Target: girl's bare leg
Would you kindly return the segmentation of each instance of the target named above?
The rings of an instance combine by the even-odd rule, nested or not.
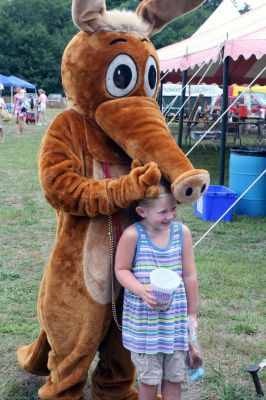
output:
[[[164,380],[163,379],[161,388],[162,396],[163,400],[181,400],[181,383],[175,383],[168,381]]]
[[[140,383],[138,390],[138,399],[141,400],[155,400],[157,396],[158,389],[158,385],[147,385],[143,383]]]
[[[24,125],[24,121],[22,117],[21,119],[20,116],[17,121],[18,127],[18,133],[17,133],[18,135],[22,134]]]
[[[47,121],[45,121],[45,116],[44,112],[40,112],[39,115],[39,123],[43,124]]]

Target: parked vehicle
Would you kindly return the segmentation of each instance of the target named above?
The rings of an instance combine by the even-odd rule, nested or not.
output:
[[[48,101],[61,101],[62,99],[62,95],[57,93],[52,93],[48,95]]]
[[[52,108],[64,108],[65,106],[65,98],[61,95],[63,94],[57,93],[52,93],[48,95],[47,100],[47,107]]]
[[[266,112],[266,94],[262,93],[254,92],[247,92],[242,95],[241,95],[237,101],[239,104],[243,104],[247,105],[250,104],[252,114],[259,114],[261,110],[265,110],[265,114]],[[220,95],[216,100],[213,107],[213,111],[218,110],[216,111],[220,111],[222,108],[222,95]],[[236,100],[238,96],[231,96],[229,95],[228,101],[230,106],[235,100]],[[237,108],[235,104],[230,107],[230,112],[235,113]]]
[[[245,86],[234,85],[230,85],[228,91],[229,96],[237,96],[243,92],[247,87]],[[257,94],[259,93],[266,94],[266,86],[254,85],[256,86],[252,86],[247,90],[250,92],[256,92]]]

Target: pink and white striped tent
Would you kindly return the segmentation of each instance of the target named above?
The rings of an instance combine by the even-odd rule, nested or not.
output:
[[[192,83],[198,82],[201,77],[206,73],[204,77],[203,82],[208,84],[213,83],[222,84],[223,70],[223,61],[228,56],[230,57],[229,68],[230,83],[245,84],[250,83],[266,65],[266,4],[264,4],[240,16],[237,15],[228,21],[220,24],[210,30],[210,23],[206,29],[201,29],[188,39],[172,45],[159,49],[158,53],[162,75],[169,71],[168,75],[164,78],[163,82],[171,82],[175,83],[181,81],[181,72],[187,69],[187,76],[189,80],[195,73]],[[256,84],[266,85],[266,70],[256,79]]]

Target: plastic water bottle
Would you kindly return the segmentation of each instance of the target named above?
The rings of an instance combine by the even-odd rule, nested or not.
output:
[[[205,372],[202,366],[202,358],[201,351],[198,338],[197,329],[197,328],[194,323],[190,320],[189,319],[189,324],[188,328],[189,332],[189,349],[187,357],[188,371],[188,380],[191,381],[195,381],[201,379],[205,374]]]
[[[200,368],[194,369],[188,368],[188,380],[189,382],[193,382],[202,379],[204,377],[205,373],[204,369],[202,367],[198,367]]]

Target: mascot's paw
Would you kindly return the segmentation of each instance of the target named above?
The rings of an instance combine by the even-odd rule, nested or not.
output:
[[[200,169],[195,169],[186,172],[180,176],[172,183],[171,188],[172,186],[172,191],[178,203],[191,204],[201,196],[207,189],[210,183],[210,179],[208,171]]]
[[[161,178],[161,174],[156,163],[152,162],[148,163],[144,165],[138,166],[135,167],[135,165],[139,165],[138,161],[135,160],[131,165],[135,168],[131,170],[130,176],[134,192],[135,198],[136,200],[145,197],[156,197],[159,193],[159,189],[157,185]]]

